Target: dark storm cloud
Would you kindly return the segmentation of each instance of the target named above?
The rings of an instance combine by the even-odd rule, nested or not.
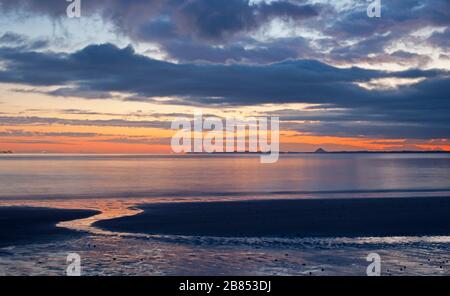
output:
[[[407,134],[415,137],[448,136],[450,132],[450,80],[448,72],[433,70],[424,71],[416,69],[398,72],[375,71],[356,68],[337,68],[314,60],[295,60],[267,65],[251,65],[177,64],[155,60],[136,54],[131,47],[121,49],[109,44],[87,47],[71,54],[45,53],[0,49],[0,58],[7,69],[0,71],[0,82],[6,82],[40,86],[71,85],[69,93],[75,96],[79,90],[82,97],[88,90],[94,93],[117,92],[130,93],[144,101],[151,101],[155,97],[176,97],[179,104],[216,105],[233,106],[269,103],[310,103],[348,110],[348,112],[316,118],[322,121],[333,121],[332,125],[311,126],[310,129],[320,133],[340,127],[344,133],[353,134],[359,129],[347,131],[350,122],[368,121],[366,132],[368,135],[373,130],[385,135],[402,134],[409,130]],[[428,78],[419,83],[386,90],[366,90],[355,83],[368,82],[375,78]],[[86,121],[92,125],[102,125],[143,124],[139,123],[113,120],[109,121]],[[49,95],[64,95],[68,90],[68,86],[60,86],[63,92],[53,91]],[[83,124],[75,120],[73,124]],[[151,122],[149,126],[155,126],[155,122]],[[334,122],[343,122],[337,126]]]

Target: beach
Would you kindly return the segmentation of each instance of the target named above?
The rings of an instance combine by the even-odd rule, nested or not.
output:
[[[68,253],[78,253],[82,261],[82,275],[266,275],[366,275],[367,255],[374,252],[382,256],[382,275],[449,275],[450,220],[450,155],[428,154],[282,155],[278,163],[268,167],[260,164],[257,156],[202,156],[58,155],[14,155],[0,156],[0,275],[66,275]]]
[[[67,238],[72,238],[81,234],[79,232],[63,228],[55,227],[58,222],[87,218],[100,212],[97,211],[70,209],[59,209],[28,207],[0,207],[0,247],[15,245],[45,242]]]
[[[138,215],[95,222],[94,226],[113,231],[169,235],[236,237],[363,237],[445,235],[450,235],[450,198],[446,197],[428,198],[350,199],[315,200],[281,200],[214,202],[166,203],[142,205],[138,207],[144,211]]]

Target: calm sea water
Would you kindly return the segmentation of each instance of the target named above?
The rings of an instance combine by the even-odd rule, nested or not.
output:
[[[276,164],[260,164],[258,156],[160,156],[136,155],[0,155],[0,199],[90,198],[161,197],[206,196],[210,197],[221,196],[276,196],[280,195],[305,196],[381,196],[400,195],[405,196],[442,195],[450,192],[450,154],[330,154],[325,155],[303,154],[282,156]]]

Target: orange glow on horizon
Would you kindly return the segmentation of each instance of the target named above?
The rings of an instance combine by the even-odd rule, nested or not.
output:
[[[171,154],[170,138],[175,131],[169,130],[152,130],[150,135],[145,135],[148,129],[141,130],[126,128],[99,128],[103,132],[108,131],[108,133],[102,134],[92,131],[93,127],[77,130],[72,127],[65,127],[60,133],[66,132],[91,133],[95,135],[83,137],[47,136],[39,134],[28,136],[0,136],[0,150],[10,150],[16,153],[89,153],[122,154]],[[378,139],[322,136],[302,135],[287,131],[282,131],[280,138],[280,151],[303,152],[310,152],[320,148],[330,151],[344,151],[371,150],[375,151],[414,150],[437,150],[450,151],[450,144],[447,140],[415,141],[404,139]],[[42,132],[43,127],[33,127],[29,130]],[[51,127],[48,132],[55,132],[55,127]],[[128,133],[129,129],[134,132]],[[112,133],[121,131],[117,134]]]

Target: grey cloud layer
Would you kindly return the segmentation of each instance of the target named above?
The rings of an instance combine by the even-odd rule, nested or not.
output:
[[[99,120],[67,119],[51,117],[24,116],[20,117],[4,116],[0,116],[0,126],[30,125],[50,125],[57,124],[61,125],[82,126],[107,126],[122,127],[145,128],[161,128],[165,129],[170,128],[170,122],[162,121],[135,121],[120,119]]]
[[[204,103],[247,105],[263,103],[285,103],[289,102],[328,103],[344,106],[348,104],[364,104],[363,98],[376,98],[381,103],[383,95],[390,99],[400,96],[396,92],[370,92],[356,85],[355,82],[366,82],[372,79],[389,77],[410,78],[426,77],[432,80],[407,89],[409,96],[413,95],[428,83],[438,83],[447,72],[430,70],[429,71],[413,70],[398,72],[391,72],[368,70],[357,68],[340,69],[314,60],[298,60],[266,65],[217,65],[177,64],[154,60],[135,53],[132,47],[120,49],[110,44],[89,46],[72,54],[46,53],[24,51],[8,48],[0,48],[0,57],[7,68],[0,72],[0,81],[40,86],[65,85],[74,85],[73,88],[63,87],[59,90],[50,92],[50,94],[62,96],[79,94],[83,96],[86,92],[101,93],[114,91],[132,93],[145,98],[167,96],[184,97]]]

